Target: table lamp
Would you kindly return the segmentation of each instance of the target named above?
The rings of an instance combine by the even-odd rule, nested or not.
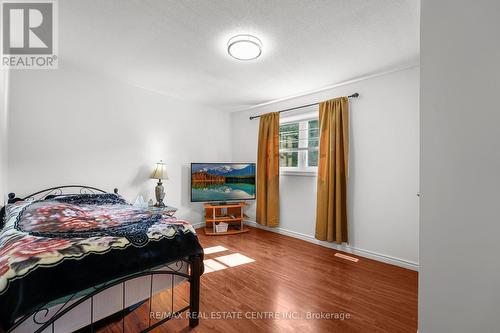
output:
[[[152,179],[157,179],[159,180],[155,188],[155,193],[157,202],[154,206],[160,207],[164,207],[165,205],[163,201],[163,200],[165,196],[164,188],[162,183],[162,179],[168,179],[167,171],[166,168],[166,164],[162,162],[162,160],[159,161],[161,162],[156,163],[156,167],[154,171],[150,177]]]

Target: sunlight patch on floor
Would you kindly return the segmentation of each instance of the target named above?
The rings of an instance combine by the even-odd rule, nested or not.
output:
[[[232,267],[244,264],[250,263],[256,261],[253,259],[238,253],[218,257],[214,259],[230,267]]]
[[[205,273],[209,273],[214,271],[218,271],[227,268],[227,266],[223,265],[223,264],[212,259],[206,259],[208,260],[204,260]]]
[[[225,251],[229,250],[228,249],[222,246],[212,246],[214,247],[205,248],[204,251],[205,254],[210,254]]]

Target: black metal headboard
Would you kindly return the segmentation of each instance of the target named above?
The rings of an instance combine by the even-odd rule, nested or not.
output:
[[[15,193],[8,193],[8,203],[13,203],[17,201],[30,199],[32,200],[49,199],[53,197],[61,195],[78,194],[86,194],[109,193],[101,189],[95,187],[82,185],[66,185],[62,186],[58,186],[42,190],[31,194],[25,197],[21,198],[16,197]],[[118,195],[118,190],[116,187],[113,192]]]

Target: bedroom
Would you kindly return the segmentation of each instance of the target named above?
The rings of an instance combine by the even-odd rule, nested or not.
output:
[[[45,325],[44,331],[139,332],[154,324],[157,332],[253,331],[344,332],[497,332],[498,284],[500,269],[497,264],[498,200],[498,112],[492,98],[498,89],[498,45],[494,34],[498,29],[498,3],[483,0],[471,4],[464,1],[186,1],[50,0],[44,1],[2,1],[2,64],[0,86],[0,192],[7,209],[0,236],[0,331],[31,332]],[[321,183],[322,170],[340,170],[340,189]],[[323,133],[344,134],[344,146],[332,139],[330,151]],[[341,117],[332,130],[325,119],[330,111]],[[328,151],[340,152],[345,164],[330,162]],[[320,218],[330,203],[341,216]],[[234,171],[249,167],[248,181]],[[56,319],[66,308],[80,301],[80,305]],[[11,248],[11,244],[24,241],[27,247]],[[331,193],[340,193],[343,200],[331,200]],[[221,177],[221,165],[231,176]],[[163,201],[167,207],[151,206]]]

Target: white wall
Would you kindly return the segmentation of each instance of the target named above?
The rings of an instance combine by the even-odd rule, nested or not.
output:
[[[195,223],[201,222],[201,206],[189,204],[189,162],[220,161],[229,160],[229,114],[165,96],[82,71],[72,67],[62,66],[57,70],[29,70],[12,72],[10,85],[9,144],[9,190],[22,196],[50,186],[68,184],[87,184],[110,190],[117,186],[123,196],[132,201],[138,194],[153,198],[156,181],[148,179],[156,161],[162,159],[166,162],[170,180],[165,181],[166,203],[180,208],[178,216],[186,218]]]
[[[414,268],[418,263],[418,181],[419,148],[418,103],[419,70],[415,68],[381,76],[248,111],[229,114],[175,99],[82,71],[73,67],[64,66],[55,71],[17,71],[12,73],[10,80],[9,139],[9,190],[22,195],[50,186],[72,183],[90,184],[110,190],[117,186],[127,199],[132,200],[139,194],[152,198],[155,181],[147,179],[156,160],[163,159],[167,162],[170,178],[166,183],[167,203],[180,208],[179,215],[196,223],[201,221],[201,205],[189,203],[189,163],[193,161],[256,161],[258,120],[248,121],[248,116],[358,92],[362,95],[351,103],[350,246],[358,253]],[[316,177],[281,176],[281,231],[310,240],[314,239],[316,195]],[[254,218],[254,206],[249,213]]]
[[[7,166],[8,152],[7,139],[7,114],[8,100],[7,96],[8,92],[8,73],[6,70],[0,69],[0,206],[2,206],[6,200],[7,186]]]
[[[328,99],[357,92],[361,93],[359,98],[351,101],[351,127],[350,190],[350,245],[356,253],[381,259],[387,259],[393,263],[414,268],[418,266],[418,199],[416,194],[419,190],[419,72],[417,67],[365,80],[294,99],[259,107],[249,111],[235,112],[231,114],[232,144],[232,157],[234,161],[256,161],[258,129],[259,120],[249,120],[247,116],[269,112]],[[281,176],[280,183],[281,218],[279,231],[310,240],[314,239],[316,200],[316,177],[296,176]],[[254,206],[249,214],[254,218]]]
[[[422,132],[420,242],[419,333],[448,332],[498,332],[500,328],[500,240],[500,110],[497,97],[500,89],[500,45],[498,41],[500,2],[492,0],[467,1],[463,0],[423,0],[421,22],[421,124]]]

